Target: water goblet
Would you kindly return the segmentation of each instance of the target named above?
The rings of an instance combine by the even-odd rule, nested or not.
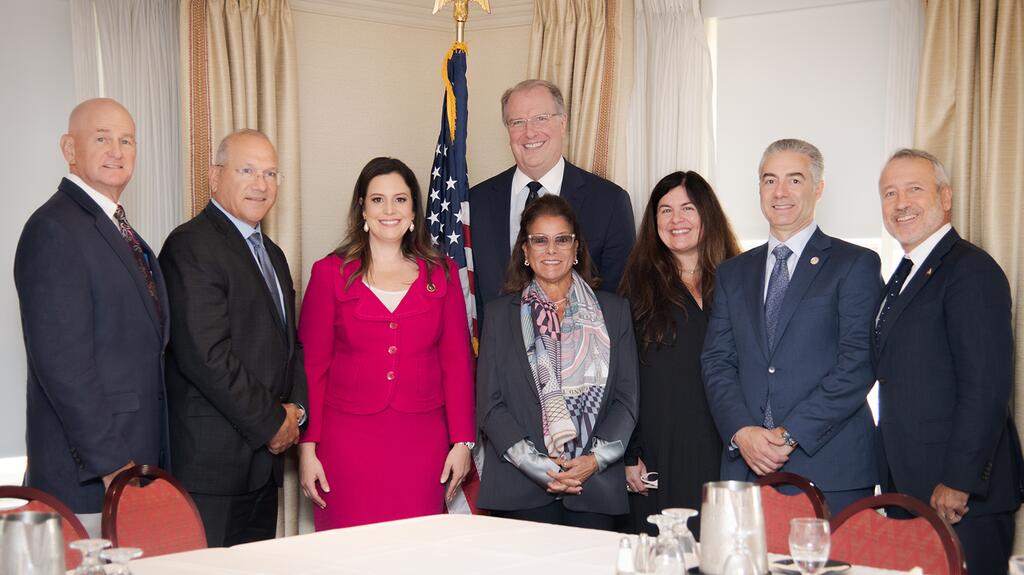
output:
[[[686,508],[668,508],[661,511],[664,515],[674,518],[676,521],[673,527],[673,534],[681,546],[683,551],[686,569],[688,569],[699,566],[699,554],[696,541],[688,526],[688,521],[690,518],[698,515],[698,511]]]
[[[112,564],[106,566],[106,571],[107,575],[132,575],[128,566],[128,562],[143,555],[143,551],[139,548],[125,547],[119,547],[103,550],[100,554],[101,558],[110,562]]]
[[[790,520],[789,549],[796,566],[804,573],[812,575],[822,569],[827,562],[830,548],[830,530],[828,521],[816,518],[795,518]]]
[[[762,575],[759,571],[754,557],[749,548],[748,541],[754,534],[753,530],[740,529],[734,533],[734,548],[724,563],[721,571],[722,575]]]
[[[678,540],[674,537],[673,528],[678,519],[662,514],[648,516],[648,521],[658,527],[659,534],[652,552],[652,571],[660,575],[684,575],[686,564],[683,549]]]
[[[74,541],[69,544],[70,547],[80,552],[82,556],[82,560],[78,567],[74,570],[74,575],[105,575],[103,564],[99,556],[100,551],[110,546],[111,542],[105,539],[83,539]]]

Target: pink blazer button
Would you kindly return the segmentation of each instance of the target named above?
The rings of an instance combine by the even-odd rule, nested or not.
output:
[[[396,377],[396,373],[392,371],[388,371],[386,375],[386,379],[389,381],[393,381]]]

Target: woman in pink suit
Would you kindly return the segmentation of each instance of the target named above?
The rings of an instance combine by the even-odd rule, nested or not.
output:
[[[445,496],[450,498],[469,471],[475,431],[473,367],[465,305],[457,268],[430,244],[416,176],[402,161],[390,158],[374,158],[364,167],[355,185],[346,240],[335,252],[314,264],[302,306],[299,327],[309,385],[309,425],[300,439],[300,479],[305,495],[316,503],[315,524],[317,531],[443,512]]]

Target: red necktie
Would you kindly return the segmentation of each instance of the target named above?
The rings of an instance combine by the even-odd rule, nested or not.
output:
[[[134,230],[127,221],[123,207],[119,205],[116,210],[114,216],[118,224],[119,231],[131,249],[136,265],[143,276],[147,290],[152,299],[162,323],[162,313],[161,306],[152,272],[146,261],[144,249]]]

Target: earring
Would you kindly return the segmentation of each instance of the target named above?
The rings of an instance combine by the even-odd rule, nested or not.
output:
[[[529,260],[524,258],[524,265],[525,267],[529,267],[530,265]]]
[[[369,230],[368,222],[364,220],[364,224],[363,224],[362,228],[364,232],[368,232]]]
[[[409,229],[408,230],[410,233],[414,231],[415,227],[414,223],[410,223]]]
[[[574,266],[578,264],[578,257],[577,255],[574,259],[573,264]]]

